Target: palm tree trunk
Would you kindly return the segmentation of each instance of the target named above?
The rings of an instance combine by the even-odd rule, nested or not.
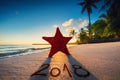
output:
[[[91,22],[90,17],[90,13],[88,11],[89,23],[88,27],[89,31],[89,38],[91,38]]]

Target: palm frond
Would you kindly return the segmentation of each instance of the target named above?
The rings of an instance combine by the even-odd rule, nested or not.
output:
[[[83,6],[85,3],[86,2],[81,2],[76,5],[79,5]]]
[[[104,0],[104,3],[100,9],[100,11],[105,10],[106,7],[110,5],[111,5],[111,2],[112,4],[114,0]]]
[[[81,13],[83,14],[87,7],[85,6],[83,6]]]
[[[113,0],[104,0],[105,5],[108,6],[112,3]]]
[[[106,5],[104,5],[100,8],[100,12],[101,11],[105,10]]]
[[[95,8],[97,9],[97,7],[94,3],[90,4]]]
[[[106,14],[103,14],[98,17],[100,18],[106,18]]]

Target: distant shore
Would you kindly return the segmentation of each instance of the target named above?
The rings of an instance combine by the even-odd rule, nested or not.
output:
[[[34,43],[31,45],[49,45],[51,44],[45,43]],[[73,42],[72,43],[68,43],[68,45],[75,45],[77,43]]]

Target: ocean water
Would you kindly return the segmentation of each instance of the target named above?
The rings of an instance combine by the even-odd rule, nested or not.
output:
[[[44,51],[49,49],[50,47],[50,45],[0,45],[0,58],[9,57],[18,56],[23,55],[36,53]]]

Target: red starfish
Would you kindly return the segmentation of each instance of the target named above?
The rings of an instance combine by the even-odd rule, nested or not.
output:
[[[72,37],[64,37],[61,33],[58,27],[57,27],[55,36],[53,37],[44,37],[42,38],[51,44],[51,46],[52,46],[48,57],[52,57],[56,52],[61,51],[67,55],[70,55],[70,53],[69,53],[67,48],[66,45],[68,42]]]

